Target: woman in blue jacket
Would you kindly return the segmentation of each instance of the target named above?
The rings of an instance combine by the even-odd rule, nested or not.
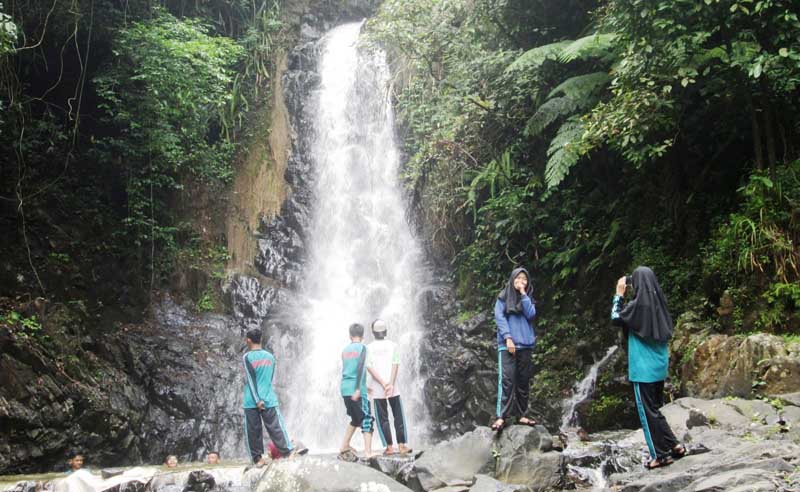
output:
[[[688,451],[675,437],[659,408],[663,405],[664,382],[667,376],[669,359],[668,342],[673,332],[673,324],[663,292],[653,271],[645,266],[638,266],[630,277],[623,277],[618,280],[612,304],[611,319],[614,324],[622,326],[627,333],[628,353],[628,377],[633,386],[637,408],[651,460],[645,466],[651,469],[671,464],[674,458],[681,458]],[[633,287],[634,297],[623,308],[623,297],[628,287]]]
[[[518,417],[517,423],[525,425],[537,425],[535,420],[525,416],[528,409],[529,385],[533,370],[532,352],[535,342],[535,337],[532,321],[536,313],[535,306],[531,297],[532,289],[528,272],[525,268],[516,268],[512,272],[508,283],[498,296],[494,308],[494,316],[497,327],[498,365],[498,392],[495,415],[496,419],[492,425],[493,430],[498,431],[502,429],[510,417]]]

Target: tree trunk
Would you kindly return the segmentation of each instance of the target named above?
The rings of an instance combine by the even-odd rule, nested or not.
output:
[[[757,110],[754,105],[752,95],[748,93],[747,96],[747,100],[751,118],[751,126],[755,158],[757,169],[764,169],[764,160],[762,147],[760,126],[759,124]]]

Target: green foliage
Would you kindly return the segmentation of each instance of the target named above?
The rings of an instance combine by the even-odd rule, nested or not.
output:
[[[567,46],[571,46],[574,42],[569,40],[562,41],[535,47],[525,52],[513,61],[506,70],[507,72],[524,71],[535,71],[541,68],[546,60],[557,60]]]
[[[776,167],[770,179],[769,173],[756,171],[749,178],[747,184],[738,189],[741,199],[741,204],[738,210],[730,214],[717,229],[706,251],[704,270],[707,275],[722,279],[722,289],[737,286],[743,286],[737,291],[736,302],[754,309],[763,300],[759,324],[762,329],[780,329],[787,321],[787,317],[800,310],[800,253],[797,246],[800,241],[800,227],[797,222],[797,217],[800,212],[800,160],[783,166]]]
[[[209,184],[228,181],[232,175],[231,160],[234,148],[231,141],[219,138],[213,129],[220,124],[219,115],[223,114],[231,98],[230,88],[233,80],[232,67],[242,55],[242,49],[228,38],[209,36],[206,28],[196,21],[177,19],[161,10],[152,20],[134,23],[120,32],[114,43],[115,62],[94,80],[103,99],[109,122],[119,133],[105,142],[110,155],[125,156],[114,160],[127,174],[128,214],[125,222],[134,244],[140,246],[147,245],[162,252],[174,251],[176,230],[169,215],[167,201],[170,193],[183,187],[182,181],[187,176]]]
[[[613,97],[592,112],[585,140],[589,149],[605,142],[635,164],[661,157],[674,142],[674,135],[680,128],[680,115],[694,103],[686,94],[697,90],[707,108],[736,99],[756,114],[764,104],[758,100],[785,97],[796,90],[800,76],[800,25],[798,4],[790,0],[739,1],[641,0],[616,0],[607,4],[601,21],[604,28],[618,35],[618,44],[625,48],[617,65],[612,85]],[[764,130],[769,134],[772,122],[766,122]],[[764,118],[774,118],[769,112]]]
[[[196,303],[196,307],[199,312],[212,312],[215,308],[214,294],[213,291],[206,290],[201,296]]]
[[[556,135],[551,142],[547,152],[548,160],[545,172],[545,180],[549,188],[553,188],[563,181],[570,169],[576,164],[580,157],[579,151],[577,148],[577,144],[584,131],[582,122],[576,118],[570,118],[559,129]]]
[[[558,55],[558,59],[563,63],[571,62],[580,58],[586,59],[591,58],[603,58],[612,59],[618,37],[617,33],[595,33],[573,41],[564,47]]]
[[[12,331],[16,337],[23,339],[31,337],[38,336],[42,330],[42,326],[36,315],[27,317],[13,310],[4,313],[0,313],[0,325]]]
[[[538,135],[560,117],[567,116],[572,113],[577,109],[577,105],[574,99],[569,97],[553,97],[537,108],[536,113],[530,118],[526,124],[524,132],[526,136],[534,137]]]

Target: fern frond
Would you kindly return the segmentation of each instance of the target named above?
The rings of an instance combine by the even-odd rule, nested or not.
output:
[[[567,116],[577,109],[575,101],[567,97],[556,97],[548,100],[539,107],[536,112],[528,121],[523,132],[524,135],[530,137],[536,136],[561,116]]]
[[[553,98],[553,96],[562,93],[568,98],[574,101],[577,106],[584,107],[592,106],[591,96],[600,88],[608,84],[611,78],[607,72],[598,71],[588,74],[572,77],[565,80],[550,92],[547,98]]]
[[[558,60],[566,64],[579,58],[583,59],[601,57],[609,54],[618,36],[616,33],[607,33],[603,34],[597,33],[576,40],[562,49],[558,55]]]
[[[547,59],[555,60],[565,47],[569,46],[574,41],[570,40],[566,40],[532,48],[521,55],[508,66],[505,71],[507,73],[523,70],[529,70],[539,68]]]
[[[565,122],[559,129],[556,135],[551,142],[548,151],[548,160],[545,171],[545,182],[548,188],[551,189],[559,185],[567,175],[572,167],[578,162],[580,155],[576,147],[583,134],[584,130],[583,125],[577,117],[572,117]]]

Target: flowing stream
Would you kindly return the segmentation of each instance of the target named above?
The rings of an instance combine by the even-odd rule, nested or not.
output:
[[[372,340],[369,325],[376,317],[385,320],[389,325],[388,337],[401,345],[401,363],[397,386],[403,402],[411,442],[418,444],[428,426],[419,373],[419,348],[422,338],[420,318],[414,299],[427,274],[421,265],[422,251],[406,220],[405,204],[399,180],[399,155],[394,133],[394,118],[389,98],[390,75],[383,52],[359,40],[360,22],[338,26],[320,40],[319,87],[310,93],[306,106],[312,133],[310,148],[314,188],[311,222],[306,234],[308,257],[300,277],[296,306],[291,314],[301,331],[300,342],[295,341],[282,348],[292,362],[283,368],[285,414],[290,434],[297,436],[314,451],[338,449],[348,421],[339,391],[341,375],[341,350],[349,343],[348,326],[356,322],[366,326],[366,343]],[[360,448],[362,440],[357,435],[352,443]]]
[[[562,419],[560,431],[565,432],[578,426],[576,410],[577,406],[591,396],[594,389],[597,378],[598,370],[617,352],[618,346],[614,345],[608,349],[603,358],[593,364],[584,379],[577,383],[573,389],[573,394],[571,398],[564,400],[563,404]]]

